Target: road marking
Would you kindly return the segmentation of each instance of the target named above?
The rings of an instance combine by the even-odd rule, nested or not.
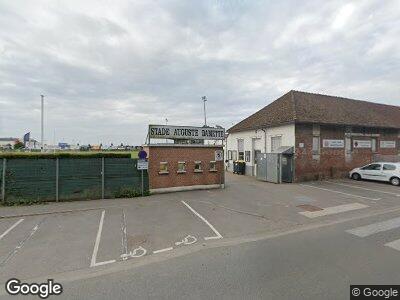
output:
[[[125,260],[128,258],[134,258],[141,257],[147,254],[147,250],[141,246],[138,246],[140,247],[133,249],[135,250],[128,252],[130,253],[122,254],[121,257],[124,261]],[[139,255],[138,252],[141,252]]]
[[[393,241],[385,244],[385,246],[389,247],[396,250],[400,251],[400,239]]]
[[[400,197],[400,194],[398,194],[390,192],[378,190],[367,188],[362,187],[354,185],[341,183],[329,181],[325,181],[325,182],[337,185],[344,186],[348,187],[361,189],[364,190],[372,191],[376,192],[383,193]]]
[[[303,215],[309,218],[314,218],[329,215],[336,214],[349,211],[366,208],[370,206],[358,203],[350,203],[352,204],[347,204],[336,206],[331,207],[323,208],[323,210],[317,211],[307,211],[299,212],[299,214]]]
[[[211,224],[202,216],[189,205],[184,201],[182,200],[181,202],[190,210],[197,216],[205,223],[207,224],[216,235],[217,236],[205,237],[204,238],[205,240],[218,239],[220,239],[224,237],[216,230],[212,224]]]
[[[175,242],[175,245],[189,245],[197,242],[197,238],[191,235],[186,236],[182,241]]]
[[[116,260],[112,260],[100,262],[97,263],[96,261],[97,257],[97,254],[99,247],[101,236],[103,225],[104,220],[105,210],[103,210],[101,216],[99,224],[99,226],[97,234],[94,248],[92,256],[91,261],[90,267],[93,267],[107,264],[116,262],[114,261]]]
[[[18,245],[13,251],[8,254],[4,260],[0,263],[0,267],[3,267],[11,258],[17,254],[17,253],[23,246],[36,232],[44,221],[44,219],[42,219],[39,223],[34,226],[30,232]]]
[[[124,210],[122,210],[122,222],[121,226],[122,236],[122,253],[121,257],[125,260],[127,259],[128,252],[127,233],[126,218]]]
[[[377,233],[393,229],[398,228],[400,227],[400,217],[392,219],[386,221],[375,223],[368,225],[355,228],[348,230],[345,231],[349,233],[355,235],[359,237],[364,237]]]
[[[381,198],[371,198],[358,195],[347,193],[342,192],[334,190],[324,188],[311,185],[303,184],[299,184],[300,186],[304,186],[313,188],[322,190],[329,191],[335,193],[341,194],[354,197],[359,198],[370,200],[377,201],[383,199]]]
[[[167,248],[161,249],[153,251],[153,255],[154,254],[160,253],[168,251],[173,250],[173,247],[169,247]]]
[[[4,238],[8,233],[21,223],[24,219],[21,219],[16,222],[2,234],[0,236],[0,240]]]

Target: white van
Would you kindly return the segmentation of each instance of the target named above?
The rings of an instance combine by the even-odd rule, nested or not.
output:
[[[355,180],[367,179],[372,180],[385,181],[389,182],[393,185],[398,186],[400,185],[400,163],[382,162],[375,162],[377,163],[372,163],[362,167],[351,170],[349,174],[349,177]]]

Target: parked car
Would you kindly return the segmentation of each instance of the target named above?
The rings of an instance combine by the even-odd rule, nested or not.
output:
[[[365,179],[383,181],[389,182],[393,185],[398,186],[400,185],[400,163],[382,162],[375,162],[377,163],[372,163],[362,167],[351,170],[349,174],[350,178],[357,180]]]

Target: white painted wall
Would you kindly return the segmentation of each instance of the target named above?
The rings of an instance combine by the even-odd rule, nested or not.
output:
[[[265,134],[263,130],[256,130],[246,131],[229,134],[226,142],[225,153],[225,158],[228,159],[228,150],[237,150],[237,139],[244,139],[244,151],[251,151],[250,162],[246,162],[247,166],[254,166],[254,150],[261,150],[262,153],[267,152],[267,153],[271,152],[271,137],[280,136],[282,137],[282,146],[295,146],[295,124],[288,124],[286,125],[271,127],[266,129],[266,150],[265,147]],[[253,138],[255,142],[253,146]],[[230,166],[233,164],[230,162]]]

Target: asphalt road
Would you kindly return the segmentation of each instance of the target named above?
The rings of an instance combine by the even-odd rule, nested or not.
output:
[[[400,251],[386,245],[392,241],[400,239],[400,228],[399,213],[388,213],[335,224],[315,225],[276,235],[259,236],[253,241],[234,239],[211,248],[201,249],[174,257],[160,256],[158,260],[149,261],[140,265],[120,262],[109,268],[101,268],[94,272],[71,272],[55,276],[55,280],[63,284],[64,293],[56,299],[349,299],[349,284],[398,284],[400,280]]]

